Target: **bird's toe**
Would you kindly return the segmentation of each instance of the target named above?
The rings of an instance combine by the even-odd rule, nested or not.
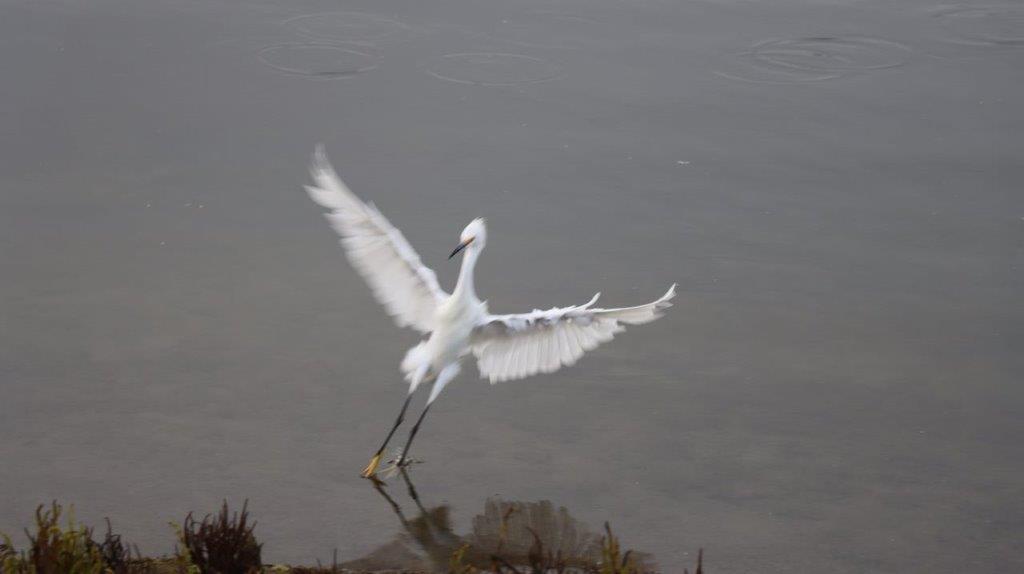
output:
[[[378,454],[373,457],[368,464],[364,469],[360,475],[365,478],[369,478],[373,477],[376,472],[381,460],[381,454]]]

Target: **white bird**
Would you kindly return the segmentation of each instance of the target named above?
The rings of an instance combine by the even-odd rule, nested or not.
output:
[[[459,243],[448,259],[465,252],[455,289],[450,295],[441,288],[434,272],[425,266],[399,230],[390,223],[372,203],[364,203],[344,185],[329,163],[321,145],[317,147],[310,169],[315,184],[305,187],[313,201],[330,210],[325,215],[337,234],[349,260],[370,285],[374,295],[400,327],[410,327],[429,336],[407,352],[400,368],[409,384],[408,394],[392,429],[361,475],[373,478],[385,449],[403,419],[414,391],[424,382],[434,382],[426,403],[394,465],[396,469],[408,463],[408,450],[431,404],[460,371],[460,360],[472,353],[482,376],[494,383],[527,377],[540,372],[549,373],[576,362],[584,353],[613,338],[627,324],[642,324],[658,319],[675,295],[675,283],[662,297],[650,303],[633,307],[605,309],[594,307],[599,295],[582,305],[503,315],[490,314],[486,304],[477,297],[474,287],[474,267],[487,241],[485,220],[476,218],[462,230]]]

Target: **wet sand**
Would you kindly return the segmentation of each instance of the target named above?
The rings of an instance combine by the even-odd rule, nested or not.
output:
[[[448,287],[457,267],[445,259],[462,227],[475,216],[487,216],[491,235],[479,269],[478,290],[496,313],[578,303],[600,290],[607,305],[647,302],[678,281],[680,297],[665,320],[627,332],[568,370],[494,387],[476,379],[472,363],[434,406],[414,449],[419,494],[449,507],[461,533],[487,498],[552,501],[593,527],[609,518],[625,543],[651,553],[663,565],[688,564],[701,545],[714,572],[1011,572],[1024,566],[1023,248],[1024,244],[1024,10],[1019,3],[795,1],[341,2],[68,2],[12,0],[0,7],[0,270],[0,531],[19,532],[37,504],[58,497],[91,524],[107,516],[148,554],[170,551],[167,520],[246,497],[265,531],[267,560],[298,563],[362,557],[401,530],[391,510],[358,475],[398,409],[405,389],[396,366],[417,337],[393,327],[342,255],[329,228],[301,189],[313,145],[322,141],[345,181],[398,225]]]

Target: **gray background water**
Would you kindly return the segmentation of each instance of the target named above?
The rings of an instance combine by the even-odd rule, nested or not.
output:
[[[58,497],[91,523],[106,515],[147,553],[171,550],[170,520],[248,497],[270,560],[300,562],[362,555],[399,529],[390,510],[357,475],[393,418],[404,392],[396,364],[417,338],[392,326],[340,252],[328,227],[301,190],[313,144],[324,141],[337,168],[358,193],[378,204],[450,286],[457,264],[444,260],[463,225],[478,214],[488,217],[491,238],[479,269],[479,290],[497,312],[582,302],[599,289],[607,305],[647,302],[678,281],[681,295],[665,320],[633,330],[558,374],[492,387],[476,379],[473,365],[437,402],[415,448],[417,488],[434,504],[448,502],[464,527],[489,496],[552,500],[595,528],[609,518],[628,544],[651,552],[672,572],[703,545],[715,572],[1011,572],[1024,567],[1024,354],[1022,249],[1024,245],[1024,29],[1021,3],[947,6],[923,0],[630,1],[92,1],[6,0],[0,8],[0,270],[0,531],[19,532],[37,504]]]

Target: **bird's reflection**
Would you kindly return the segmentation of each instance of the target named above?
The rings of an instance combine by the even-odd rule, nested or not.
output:
[[[358,570],[382,570],[450,572],[456,555],[460,564],[485,570],[495,565],[496,560],[505,565],[520,565],[532,563],[540,551],[549,562],[572,571],[588,570],[600,561],[602,554],[602,538],[576,519],[563,507],[556,508],[550,501],[527,502],[487,499],[483,511],[472,519],[471,531],[463,536],[454,532],[448,504],[429,507],[424,505],[408,473],[403,469],[400,474],[408,497],[415,509],[415,515],[408,514],[396,499],[403,495],[392,496],[380,480],[372,480],[373,488],[386,502],[400,522],[402,529],[394,539],[382,545],[361,558],[339,565],[343,568]],[[633,552],[631,560],[642,572],[655,567],[648,556]]]

